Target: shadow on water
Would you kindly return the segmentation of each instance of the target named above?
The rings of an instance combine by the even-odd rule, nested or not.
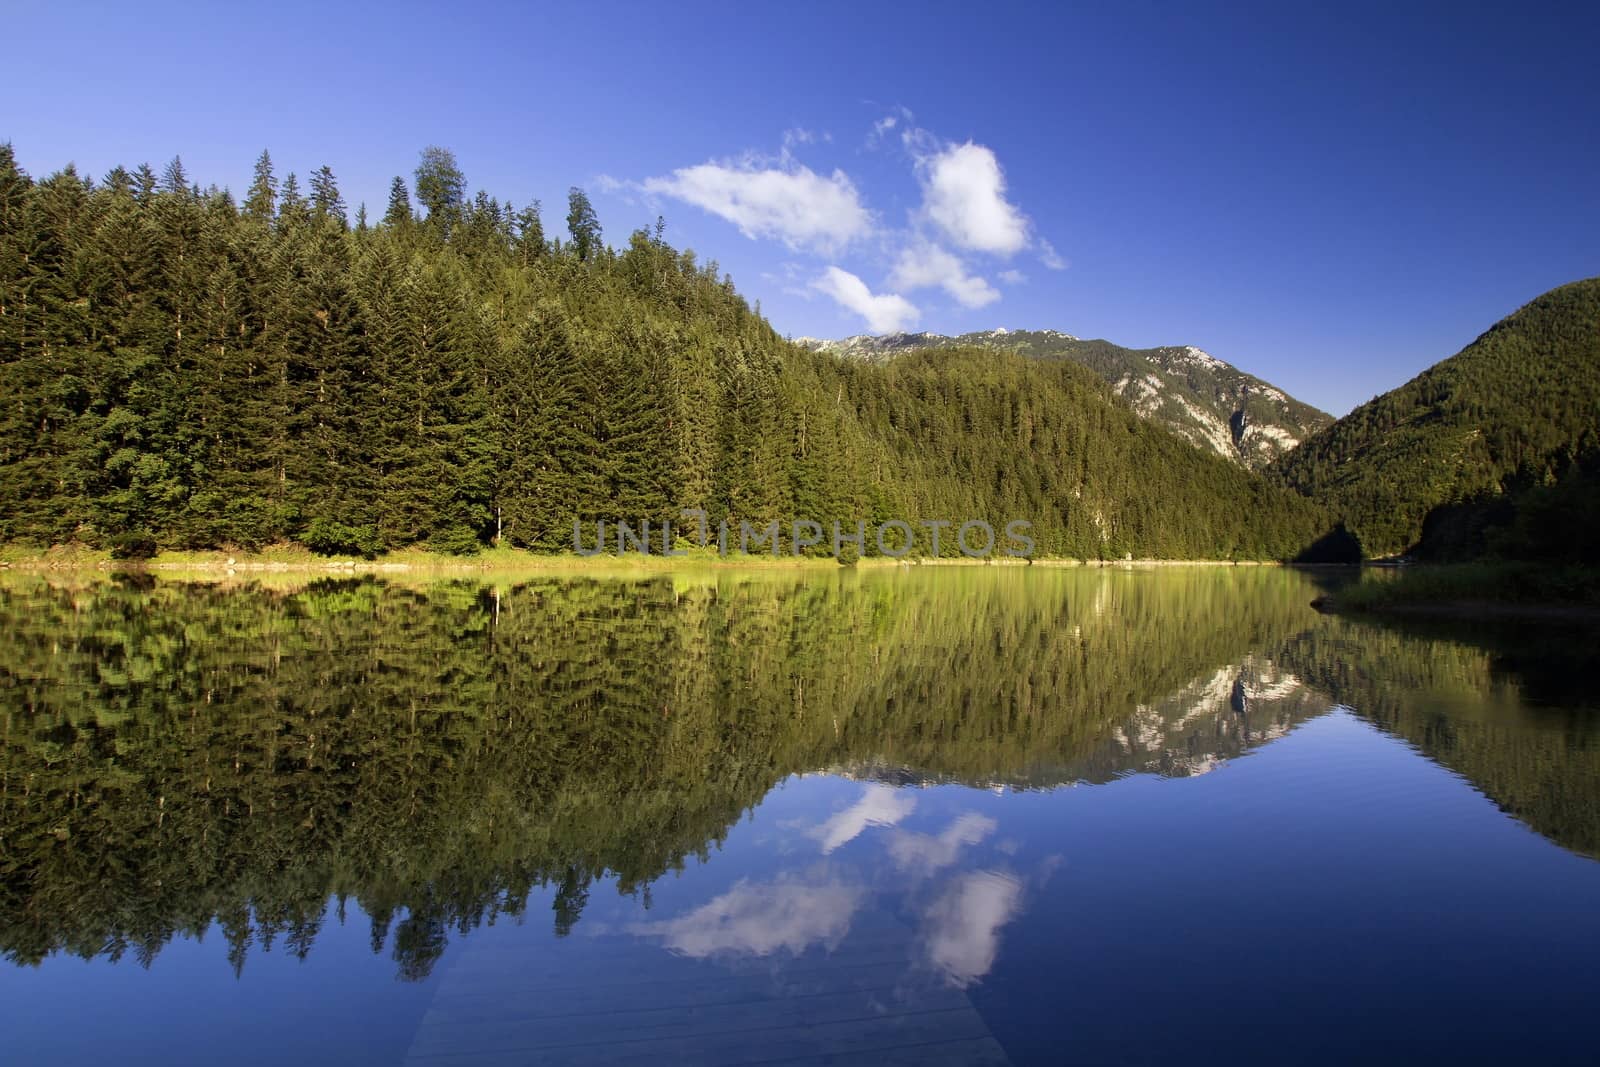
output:
[[[0,821],[0,951],[23,965],[57,952],[151,961],[170,939],[220,927],[236,971],[256,948],[309,952],[333,898],[369,916],[373,952],[389,952],[403,978],[425,977],[454,933],[524,911],[535,888],[553,889],[555,933],[573,931],[597,882],[632,896],[719,845],[743,814],[790,774],[818,770],[895,784],[942,782],[1035,789],[1135,775],[1196,776],[1342,703],[1468,778],[1506,810],[1565,847],[1595,855],[1600,795],[1593,696],[1574,685],[1573,659],[1323,619],[1307,608],[1316,579],[1288,570],[1212,568],[1145,573],[1036,569],[641,578],[543,578],[498,586],[463,580],[416,587],[370,579],[325,580],[283,589],[149,580],[59,584],[22,577],[0,584]]]

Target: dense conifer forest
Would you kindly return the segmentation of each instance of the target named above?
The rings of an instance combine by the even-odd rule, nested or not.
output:
[[[321,553],[367,554],[413,546],[466,554],[493,543],[549,551],[571,549],[574,520],[677,520],[685,507],[734,523],[911,520],[1031,520],[1038,553],[1084,557],[1291,558],[1328,531],[1322,508],[1144,423],[1087,368],[983,350],[918,353],[870,366],[803,350],[782,340],[711,262],[667,245],[661,220],[610,246],[583,191],[570,191],[563,236],[547,231],[537,202],[515,206],[469,187],[448,150],[425,149],[410,181],[396,176],[387,205],[350,211],[331,169],[281,176],[265,151],[243,198],[195,182],[176,158],[159,174],[147,166],[90,179],[69,167],[39,181],[22,172],[7,145],[0,148],[0,542],[42,546],[77,543],[137,556],[157,550],[299,543]]]

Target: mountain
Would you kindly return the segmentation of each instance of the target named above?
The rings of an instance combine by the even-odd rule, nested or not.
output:
[[[1144,418],[1170,429],[1198,447],[1208,449],[1258,471],[1331,422],[1332,417],[1291,397],[1275,387],[1193,346],[1172,346],[1135,350],[1100,340],[1085,340],[1054,330],[1027,331],[999,328],[956,336],[922,333],[859,335],[835,341],[803,337],[794,340],[801,346],[870,361],[882,361],[902,352],[926,348],[975,347],[1013,351],[1033,358],[1066,360],[1087,366],[1107,381]]]
[[[1427,526],[1447,517],[1450,509],[1523,493],[1555,481],[1600,449],[1600,277],[1568,284],[1541,295],[1488,330],[1458,354],[1431,367],[1401,387],[1375,398],[1314,436],[1273,465],[1272,473],[1342,516],[1369,556],[1405,551],[1419,543]]]

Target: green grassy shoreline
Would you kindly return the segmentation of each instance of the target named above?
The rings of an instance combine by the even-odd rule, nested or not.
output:
[[[276,546],[257,551],[166,551],[144,560],[115,559],[108,550],[79,546],[60,546],[49,549],[7,545],[0,548],[0,568],[24,571],[85,569],[221,573],[288,572],[347,573],[462,573],[516,571],[575,572],[661,572],[693,568],[727,568],[745,570],[836,570],[842,563],[833,557],[797,557],[731,553],[722,557],[711,549],[690,549],[684,555],[671,557],[634,553],[581,556],[574,553],[542,554],[514,548],[491,548],[470,556],[452,555],[419,549],[382,554],[373,558],[317,555],[300,546]],[[1251,560],[1084,560],[1068,558],[1018,559],[1000,556],[983,559],[907,557],[903,560],[869,555],[851,565],[869,568],[901,566],[968,567],[978,566],[1011,567],[1037,566],[1054,567],[1277,566],[1279,561]]]

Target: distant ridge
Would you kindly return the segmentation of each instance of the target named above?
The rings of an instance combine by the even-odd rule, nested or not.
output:
[[[1056,330],[1015,330],[1000,328],[954,336],[926,332],[852,336],[838,340],[798,337],[792,342],[815,351],[825,351],[877,363],[907,351],[960,347],[976,347],[1010,351],[1041,360],[1066,360],[1084,365],[1103,377],[1143,418],[1166,427],[1198,447],[1214,452],[1253,470],[1261,470],[1333,421],[1331,416],[1193,346],[1171,346],[1140,350],[1125,348],[1103,340],[1087,340]]]
[[[1547,484],[1564,475],[1580,458],[1600,453],[1600,278],[1590,278],[1547,291],[1490,328],[1459,353],[1432,366],[1411,381],[1360,406],[1283,458],[1273,469],[1285,482],[1342,515],[1369,556],[1405,551],[1418,544],[1430,513],[1444,505],[1482,500]]]

